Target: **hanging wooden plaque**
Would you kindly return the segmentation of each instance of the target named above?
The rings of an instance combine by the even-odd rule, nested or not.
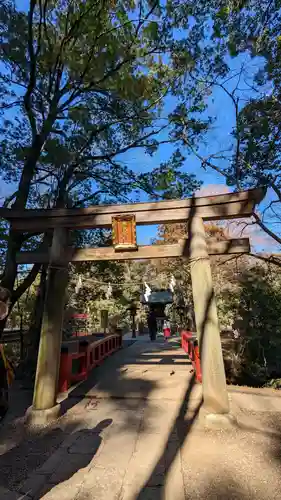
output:
[[[133,250],[137,250],[136,231],[136,220],[135,215],[122,215],[120,216],[112,217],[112,229],[113,245],[116,251]]]

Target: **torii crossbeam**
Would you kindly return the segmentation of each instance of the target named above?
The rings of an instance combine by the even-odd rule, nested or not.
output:
[[[44,231],[61,227],[72,229],[110,228],[112,223],[112,216],[134,214],[136,218],[136,225],[147,225],[186,222],[189,218],[195,215],[206,221],[223,220],[250,217],[253,213],[256,204],[259,204],[265,195],[265,190],[261,188],[250,190],[206,197],[194,197],[187,199],[117,205],[98,205],[86,208],[42,209],[35,209],[17,210],[0,208],[0,217],[8,220],[15,231],[32,232]]]

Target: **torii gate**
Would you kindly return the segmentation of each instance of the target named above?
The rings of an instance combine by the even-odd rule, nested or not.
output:
[[[32,252],[20,252],[17,257],[17,264],[29,264],[37,262],[49,264],[48,280],[37,365],[33,402],[29,416],[35,421],[49,421],[58,417],[61,406],[56,402],[65,296],[68,277],[68,262],[104,260],[146,259],[180,257],[189,259],[191,263],[191,271],[193,298],[197,333],[200,348],[203,382],[203,397],[205,409],[212,415],[229,416],[229,405],[223,361],[216,304],[212,281],[209,255],[236,254],[248,253],[250,249],[249,238],[233,239],[219,242],[210,240],[206,241],[203,221],[209,221],[250,217],[254,212],[256,204],[261,202],[267,192],[262,188],[251,190],[208,197],[194,197],[189,199],[119,205],[101,205],[76,209],[27,209],[22,211],[0,208],[0,216],[9,221],[14,231],[29,232],[44,232],[53,230],[52,245],[48,250],[39,249]],[[137,246],[135,230],[136,224],[143,225],[173,223],[188,222],[188,239],[169,245]],[[113,227],[115,246],[103,248],[71,248],[67,245],[69,230],[74,229],[106,228]]]

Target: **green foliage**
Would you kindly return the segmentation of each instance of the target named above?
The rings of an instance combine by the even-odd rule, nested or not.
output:
[[[280,39],[281,25],[280,1],[252,0],[238,1],[226,0],[212,1],[197,2],[195,6],[189,2],[183,2],[182,12],[189,10],[195,16],[206,16],[202,28],[204,35],[204,49],[206,56],[210,56],[211,70],[200,55],[200,64],[205,70],[198,74],[195,69],[193,75],[198,84],[198,88],[208,89],[211,95],[216,88],[219,93],[224,92],[235,121],[229,138],[229,128],[224,138],[222,126],[218,143],[227,145],[217,151],[212,149],[212,145],[208,143],[209,157],[200,152],[205,149],[205,144],[199,143],[199,147],[194,148],[189,139],[189,134],[186,128],[188,121],[187,116],[175,123],[175,131],[187,149],[197,156],[204,168],[211,168],[225,176],[227,185],[240,189],[259,186],[272,187],[273,201],[265,210],[264,217],[257,218],[258,225],[280,244],[281,175],[280,168],[281,144],[280,111],[281,79],[280,65],[281,47]],[[210,106],[210,123],[215,123],[217,113],[214,106]],[[210,103],[220,98],[214,93]],[[214,138],[212,134],[210,141]]]
[[[240,298],[240,306],[238,312],[240,316],[244,315],[245,329],[245,338],[248,342],[247,349],[251,356],[251,361],[265,367],[269,373],[275,372],[279,370],[281,366],[281,308],[280,304],[281,292],[281,281],[279,273],[268,273],[267,269],[262,269],[258,268],[249,270],[244,274],[241,281],[242,288]]]
[[[152,198],[165,198],[188,195],[199,186],[194,177],[185,175],[181,169],[184,160],[173,155],[162,170],[157,167],[151,172],[136,172],[128,166],[126,152],[139,147],[146,154],[153,154],[162,143],[174,142],[172,118],[164,115],[164,100],[169,94],[182,101],[181,106],[189,116],[188,130],[194,143],[205,128],[205,123],[201,129],[198,113],[203,109],[204,91],[196,92],[195,82],[187,77],[187,68],[196,68],[201,54],[202,26],[203,18],[198,15],[196,22],[189,20],[185,26],[191,36],[174,40],[174,30],[183,25],[181,20],[176,18],[173,7],[177,7],[177,2],[150,2],[89,0],[47,1],[43,10],[39,2],[30,2],[29,11],[22,11],[13,0],[3,0],[0,7],[0,119],[1,180],[7,183],[15,183],[15,194],[4,201],[6,206],[21,209],[28,207],[65,207],[129,201],[144,191]],[[4,263],[3,284],[12,291],[15,285],[16,265],[7,265],[24,243],[26,248],[39,243],[42,237],[28,243],[28,237],[19,238],[10,232],[7,258]]]
[[[213,278],[216,295],[221,332],[229,332],[231,339],[229,343],[223,341],[224,353],[228,382],[248,385],[262,385],[268,380],[281,374],[281,274],[278,267],[259,263],[252,257],[244,257],[233,260],[228,257],[213,257],[211,261]],[[184,313],[180,319],[177,307],[171,306],[171,320],[175,318],[186,325],[190,319],[190,307],[192,310],[192,295],[189,263],[178,259],[166,259],[154,263],[158,276],[162,276],[163,283],[168,284],[172,273],[176,278],[175,305],[183,305]],[[184,224],[173,224],[160,227],[158,244],[173,243],[186,236],[186,228]],[[224,228],[215,224],[206,224],[206,235],[219,240],[227,238]]]
[[[222,330],[235,330],[237,338],[231,348],[232,353],[227,352],[228,364],[228,375],[231,381],[244,384],[261,385],[269,378],[281,374],[281,311],[280,307],[281,291],[281,274],[275,269],[269,269],[267,265],[255,264],[251,258],[244,260],[235,266],[227,264],[218,268],[214,265],[213,270],[218,306],[219,317]],[[229,359],[233,360],[229,366]]]
[[[261,58],[253,83],[251,99],[236,108],[237,121],[233,135],[237,145],[228,168],[222,169],[229,183],[241,187],[265,184],[273,187],[280,201],[281,182],[280,171],[280,50],[280,7],[278,2],[249,0],[245,1],[189,1],[169,0],[159,2],[68,0],[52,0],[45,3],[46,9],[42,13],[39,2],[30,2],[30,13],[20,11],[13,0],[3,0],[0,7],[0,106],[1,118],[0,129],[1,181],[15,184],[15,194],[4,204],[20,209],[27,207],[66,207],[134,200],[142,191],[152,199],[165,199],[188,196],[200,186],[195,176],[184,172],[183,167],[186,160],[178,145],[187,147],[190,154],[200,145],[215,117],[208,117],[208,101],[214,85],[229,79],[231,58],[247,53]],[[239,329],[242,348],[237,355],[240,364],[237,373],[245,373],[246,366],[256,377],[274,372],[274,363],[279,364],[280,309],[280,275],[266,275],[263,267],[246,267],[234,277],[234,269],[229,263],[224,273],[219,261],[213,264],[221,325],[232,327],[239,319],[245,327]],[[108,308],[112,316],[119,314],[121,325],[127,328],[130,322],[127,308],[132,300],[137,301],[142,281],[153,282],[155,287],[167,287],[172,273],[176,279],[176,304],[188,308],[192,304],[189,265],[185,262],[171,260],[157,263],[102,263],[78,265],[72,268],[68,304],[82,311],[88,303],[93,328],[98,328],[100,308]],[[42,235],[16,238],[1,224],[0,233],[0,263],[4,281],[10,289],[14,288],[16,276],[13,265],[4,265],[6,249],[34,248],[42,241]],[[166,142],[174,145],[171,156],[150,171],[131,169],[128,163],[128,151],[138,149],[151,156]],[[81,246],[110,244],[109,232],[73,233],[73,242]],[[27,292],[22,297],[19,306],[29,313],[36,292],[32,289],[24,307]],[[83,288],[75,295],[75,285],[79,273],[83,275]],[[113,283],[113,298],[105,299],[107,283]],[[168,241],[180,235],[165,232],[158,239]],[[170,309],[171,319],[179,321],[178,309]],[[6,261],[13,264],[14,253],[9,250]],[[138,310],[139,320],[145,317],[144,309]],[[204,157],[203,166],[208,166]]]
[[[20,297],[15,306],[12,310],[8,320],[7,327],[13,329],[18,329],[23,328],[23,330],[27,331],[30,325],[30,321],[34,310],[35,300],[39,285],[40,278],[39,274],[32,284]],[[20,271],[17,278],[16,287],[20,286],[28,274],[28,269],[25,271]]]
[[[275,379],[273,379],[269,381],[266,385],[268,387],[270,387],[274,389],[281,389],[281,379],[279,378]]]
[[[232,169],[240,172],[240,180],[244,185],[263,184],[269,184],[276,175],[279,186],[279,178],[278,157],[280,157],[280,95],[281,83],[280,62],[281,49],[279,37],[281,26],[280,6],[278,2],[248,0],[242,3],[235,10],[234,5],[230,8],[230,14],[222,20],[224,38],[228,43],[228,48],[231,55],[235,56],[248,50],[252,56],[260,56],[252,85],[254,98],[253,97],[241,107],[237,128],[241,142],[241,150],[238,165],[233,164]]]
[[[188,196],[199,188],[201,184],[196,178],[194,174],[188,174],[182,171],[182,167],[186,158],[181,154],[179,150],[176,150],[167,162],[162,162],[159,167],[154,169],[151,173],[141,174],[139,175],[142,185],[147,186],[146,190],[151,193],[151,197],[154,198],[158,196],[164,199],[182,198]]]
[[[0,73],[3,121],[1,147],[3,180],[18,182],[24,171],[28,171],[24,200],[30,205],[53,206],[60,197],[60,204],[69,205],[85,199],[89,202],[97,196],[104,201],[107,196],[124,199],[136,189],[146,189],[151,194],[148,184],[149,179],[140,177],[115,157],[133,148],[140,147],[151,153],[162,143],[161,132],[169,133],[169,123],[161,122],[163,99],[171,89],[176,96],[184,89],[190,110],[196,93],[193,83],[187,93],[187,82],[183,70],[170,63],[177,55],[192,58],[191,51],[199,47],[200,33],[189,42],[183,38],[176,42],[172,36],[176,23],[174,16],[169,14],[170,4],[160,6],[156,3],[144,2],[139,6],[138,2],[94,2],[90,1],[48,2],[42,14],[37,3],[30,9],[30,14],[17,10],[13,2],[6,0],[0,8],[0,28],[2,68]],[[179,175],[178,184],[184,183],[184,187],[172,191],[180,196],[194,188],[193,179],[187,190],[188,179]],[[155,183],[163,184],[163,175],[156,169],[154,173]],[[190,116],[190,131],[199,126],[198,117],[194,122]],[[14,109],[18,112],[7,115],[7,109]],[[201,94],[195,98],[198,103],[203,98]]]
[[[133,300],[138,306],[136,318],[137,322],[145,319],[145,312],[139,301],[142,288],[142,284],[146,270],[146,266],[138,263],[129,261],[123,263],[103,262],[84,265],[79,268],[72,268],[70,277],[68,306],[76,311],[90,314],[90,320],[88,325],[89,331],[101,332],[100,321],[100,314],[101,310],[108,310],[109,316],[109,323],[115,322],[125,331],[129,331],[131,327],[131,322],[130,313],[128,309]],[[78,293],[74,290],[79,276],[82,276],[82,286]],[[112,288],[112,295],[109,299],[106,296],[109,283]]]

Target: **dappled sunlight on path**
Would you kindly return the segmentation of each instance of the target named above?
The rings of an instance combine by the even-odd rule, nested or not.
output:
[[[268,412],[250,412],[243,408],[243,390],[229,388],[239,423],[231,429],[215,431],[205,429],[199,416],[202,400],[201,386],[196,384],[192,366],[180,346],[178,340],[172,339],[167,343],[160,340],[153,343],[141,339],[113,356],[92,372],[88,380],[74,388],[62,398],[63,416],[55,425],[25,437],[13,447],[2,454],[2,471],[0,487],[1,499],[9,491],[13,498],[56,500],[187,500],[205,498],[209,500],[225,499],[260,500],[276,499],[281,491],[280,466],[281,434],[280,413]],[[14,477],[6,481],[5,476],[13,471]],[[266,398],[273,398],[272,393],[266,392]],[[28,467],[25,471],[24,459]]]

